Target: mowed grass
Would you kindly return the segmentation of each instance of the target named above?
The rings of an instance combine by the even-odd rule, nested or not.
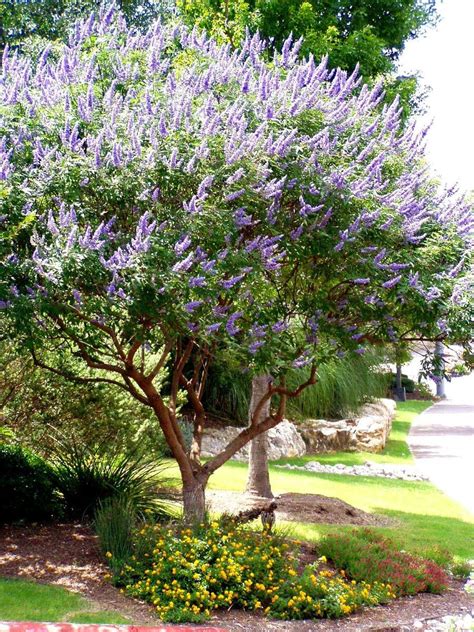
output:
[[[106,611],[95,610],[94,604],[80,596],[61,587],[39,584],[30,581],[0,578],[0,620],[7,621],[32,621],[109,624],[122,624],[131,623],[128,619],[117,613]]]
[[[295,470],[286,470],[276,466],[282,463],[304,464],[308,460],[317,460],[323,463],[344,463],[349,465],[371,460],[380,463],[399,463],[410,464],[413,460],[407,444],[407,436],[412,420],[432,403],[421,401],[410,401],[398,404],[391,437],[384,451],[377,455],[369,453],[338,453],[327,455],[308,456],[300,459],[288,459],[270,464],[270,474],[273,491],[277,494],[288,492],[315,494],[338,498],[368,512],[382,514],[392,517],[396,522],[396,526],[379,528],[399,542],[401,548],[415,552],[441,547],[449,550],[454,555],[464,559],[472,559],[474,555],[474,517],[460,505],[450,499],[429,482],[413,482],[377,477],[360,477],[332,474],[319,474]],[[248,464],[231,461],[219,469],[210,479],[208,488],[242,492],[245,488]],[[354,528],[294,522],[289,524],[296,537],[310,541],[316,541],[325,533]]]

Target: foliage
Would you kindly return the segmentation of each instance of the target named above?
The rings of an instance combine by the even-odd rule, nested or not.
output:
[[[355,411],[369,398],[385,396],[388,383],[387,376],[379,370],[379,366],[383,358],[382,354],[374,349],[365,354],[322,363],[318,366],[316,383],[308,388],[296,399],[288,402],[288,416],[298,419],[305,418],[338,418]],[[227,363],[220,358],[210,370],[203,401],[207,409],[215,415],[242,423],[247,421],[251,387],[251,375],[240,367]],[[294,389],[308,378],[308,372],[303,369],[291,369],[287,376],[288,385]]]
[[[18,445],[9,445],[0,443],[0,514],[2,522],[49,520],[61,512],[61,503],[57,494],[53,472],[51,468],[44,460]]]
[[[94,529],[98,537],[102,553],[109,558],[114,575],[118,575],[122,569],[125,563],[132,556],[132,533],[137,521],[137,514],[136,507],[132,504],[127,496],[113,496],[99,502],[94,515]]]
[[[364,582],[348,581],[343,570],[339,572],[326,569],[318,570],[318,563],[307,566],[301,576],[285,583],[276,593],[277,598],[272,600],[266,610],[270,616],[281,619],[309,619],[319,617],[338,618],[352,613],[362,606],[374,606],[387,603],[396,596],[390,585],[376,581],[372,583]]]
[[[322,539],[319,550],[332,561],[336,566],[345,570],[352,579],[372,582],[376,581],[390,583],[397,595],[411,595],[421,592],[429,592],[438,593],[443,591],[447,584],[447,577],[443,570],[435,563],[398,550],[398,545],[389,539],[371,530],[365,529],[342,535],[338,534],[329,535]]]
[[[401,374],[401,384],[405,389],[407,393],[413,393],[417,387],[415,381],[410,378],[405,374]],[[392,389],[397,387],[396,378],[396,373],[391,373],[390,378],[390,386]]]
[[[315,1],[287,0],[270,1],[256,0],[229,3],[224,0],[201,0],[195,1],[181,0],[177,4],[188,23],[203,28],[214,35],[235,45],[244,39],[246,28],[260,31],[261,35],[274,41],[276,47],[280,48],[291,33],[295,39],[304,37],[303,54],[313,53],[317,59],[328,52],[332,67],[352,69],[360,62],[365,76],[375,76],[388,70],[404,46],[406,40],[416,36],[425,26],[435,20],[435,0],[401,0],[395,9],[393,2],[381,0],[368,6],[364,1],[337,0],[323,4]]]
[[[257,610],[279,617],[295,618],[324,616],[335,617],[347,614],[363,604],[371,605],[386,602],[392,595],[390,587],[377,583],[372,586],[362,583],[352,584],[328,571],[318,575],[313,567],[308,567],[301,577],[297,576],[297,560],[295,553],[279,536],[266,531],[256,533],[226,519],[192,530],[181,527],[173,528],[146,525],[135,535],[142,553],[134,556],[126,566],[120,579],[129,594],[152,603],[163,621],[182,622],[190,621],[199,622],[209,617],[213,609],[236,607]]]
[[[45,585],[23,580],[0,578],[0,620],[5,621],[36,621],[90,623],[129,623],[129,620],[117,613],[97,610],[97,605],[86,600],[77,594],[58,586]]]
[[[471,577],[472,579],[472,566],[473,568],[472,560],[470,561],[463,560],[456,556],[454,557],[449,565],[449,570],[456,579],[467,580]]]
[[[21,444],[40,452],[46,458],[54,446],[54,437],[57,432],[67,435],[74,435],[77,442],[92,446],[98,443],[110,442],[122,446],[124,451],[131,450],[138,445],[143,449],[158,456],[163,440],[161,430],[157,427],[150,409],[143,406],[124,391],[101,383],[77,382],[34,366],[31,357],[14,350],[12,344],[0,344],[0,407],[3,426],[1,432],[16,437]],[[78,360],[67,366],[73,373],[86,378],[88,373],[82,371]],[[58,369],[66,368],[59,353],[47,360]]]
[[[92,447],[79,443],[75,438],[58,437],[54,449],[49,458],[54,467],[56,483],[63,497],[67,515],[76,518],[93,517],[96,510],[105,499],[121,497],[138,513],[151,512],[155,515],[166,515],[170,512],[167,500],[172,497],[172,489],[168,487],[171,481],[163,476],[163,465],[155,456],[146,454],[137,449],[128,453],[122,452],[121,448],[107,442]]]
[[[380,111],[380,88],[360,87],[356,74],[332,72],[312,59],[298,61],[298,46],[287,42],[269,65],[259,37],[248,38],[239,54],[181,26],[155,24],[140,37],[113,10],[80,23],[61,52],[46,50],[36,59],[5,53],[0,88],[0,188],[0,302],[6,334],[32,353],[38,365],[51,370],[49,355],[60,351],[64,361],[80,360],[86,373],[74,376],[116,385],[153,411],[180,466],[187,498],[201,498],[209,476],[249,440],[283,420],[286,399],[295,397],[315,380],[316,365],[345,353],[365,354],[368,344],[416,335],[429,338],[450,333],[449,315],[454,304],[467,315],[470,298],[467,277],[472,211],[454,192],[438,188],[425,169],[422,136],[410,128],[401,133],[397,103]],[[275,379],[265,395],[281,402],[265,421],[241,432],[223,453],[201,466],[198,453],[205,417],[201,399],[204,381],[217,351],[231,354],[254,373],[267,369]],[[185,390],[195,414],[193,445],[188,453],[176,419],[181,388]],[[293,392],[284,385],[289,368],[311,367],[310,378]],[[161,368],[170,367],[169,384],[157,380]]]
[[[386,396],[388,381],[386,374],[381,371],[380,366],[383,357],[379,350],[370,350],[361,357],[355,356],[327,362],[318,367],[316,383],[304,391],[298,399],[290,402],[288,406],[289,414],[299,418],[339,418],[356,412],[361,405],[372,398]],[[302,381],[305,374],[304,368],[289,373],[288,380],[290,387],[295,387]]]

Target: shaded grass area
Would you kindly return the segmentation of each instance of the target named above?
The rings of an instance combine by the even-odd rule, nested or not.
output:
[[[117,613],[106,611],[94,610],[94,604],[78,595],[60,587],[45,585],[23,580],[9,579],[0,578],[0,620],[9,621],[34,621],[111,624],[130,623],[130,621]]]
[[[408,432],[413,421],[419,414],[431,406],[433,402],[412,400],[405,402],[398,402],[397,407],[397,412],[389,439],[384,450],[379,453],[359,452],[335,452],[326,454],[308,455],[296,458],[282,459],[275,462],[280,464],[289,463],[296,465],[303,465],[307,462],[316,460],[321,463],[330,465],[340,463],[347,465],[356,465],[371,461],[376,463],[397,464],[412,464],[413,460],[407,441]]]
[[[468,559],[474,557],[474,518],[458,504],[447,497],[430,483],[406,481],[373,477],[359,477],[331,474],[319,474],[301,471],[279,469],[272,464],[269,469],[273,491],[277,494],[286,492],[319,494],[340,499],[368,512],[385,514],[395,519],[398,524],[392,528],[381,528],[384,532],[396,538],[402,548],[414,552],[420,552],[420,547],[427,549],[438,546],[449,549],[452,553],[464,559]],[[240,492],[244,489],[247,473],[247,464],[238,462],[230,462],[218,470],[210,480],[210,488]],[[290,523],[297,537],[311,541],[317,540],[324,534],[330,531],[352,529],[352,525],[348,527],[302,523]]]

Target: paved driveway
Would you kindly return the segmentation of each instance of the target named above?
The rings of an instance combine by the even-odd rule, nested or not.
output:
[[[416,418],[409,435],[409,443],[419,468],[428,476],[433,483],[453,499],[458,501],[474,514],[474,373],[468,376],[456,378],[446,385],[447,398],[434,405]]]

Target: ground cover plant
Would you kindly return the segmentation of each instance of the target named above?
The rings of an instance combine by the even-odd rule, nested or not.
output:
[[[329,534],[322,539],[319,544],[319,550],[338,567],[346,571],[349,577],[356,580],[376,581],[389,583],[397,595],[411,595],[421,592],[440,593],[447,587],[448,578],[443,569],[433,562],[399,550],[398,544],[379,533],[366,529],[361,529],[347,534]]]
[[[147,601],[155,606],[159,616],[163,621],[180,622],[190,621],[199,622],[209,618],[213,609],[234,607],[265,612],[270,617],[290,619],[345,616],[363,605],[375,605],[387,602],[396,596],[388,582],[347,581],[342,573],[319,568],[318,564],[307,567],[301,574],[298,570],[298,547],[285,541],[283,537],[266,531],[256,532],[235,523],[228,517],[221,521],[193,528],[144,525],[134,537],[135,552],[116,579],[130,595]],[[107,555],[113,564],[113,553]]]
[[[106,611],[97,610],[95,604],[61,587],[38,584],[33,582],[21,580],[0,578],[0,621],[40,621],[82,623],[130,623],[129,620],[117,613]]]
[[[318,363],[345,353],[365,354],[369,342],[446,337],[464,340],[470,305],[466,278],[472,223],[471,208],[452,191],[437,187],[424,165],[423,133],[401,128],[398,102],[381,109],[381,87],[361,86],[356,74],[328,70],[325,60],[298,59],[300,44],[288,39],[268,64],[261,38],[249,35],[239,52],[180,26],[155,23],[142,35],[128,28],[123,17],[110,7],[78,24],[66,45],[30,58],[5,50],[2,64],[0,140],[0,304],[6,335],[32,354],[38,366],[78,381],[96,380],[123,389],[152,410],[181,472],[186,517],[201,520],[205,510],[205,488],[211,475],[247,443],[283,420],[287,401],[315,382]],[[249,425],[218,455],[204,464],[200,462],[200,444],[206,419],[201,396],[208,370],[219,354],[230,353],[254,375],[272,374],[263,385]],[[176,419],[183,390],[194,412],[194,438],[189,451]],[[307,379],[292,390],[285,381],[288,369],[307,367]],[[164,368],[171,374],[166,389],[157,377]]]

